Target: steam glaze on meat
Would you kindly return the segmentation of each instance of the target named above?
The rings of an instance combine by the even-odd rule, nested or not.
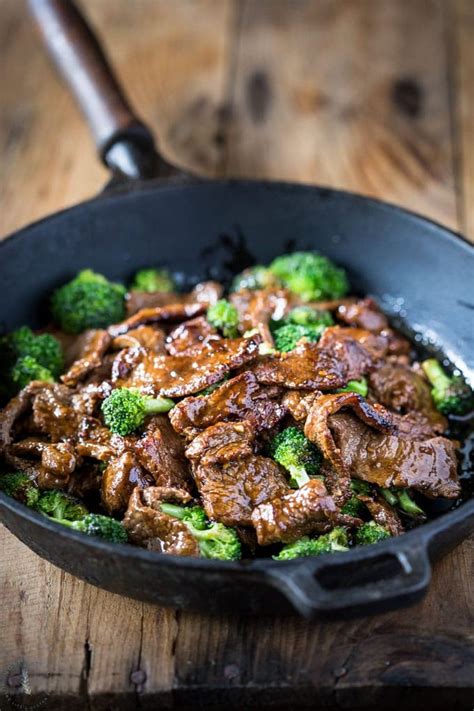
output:
[[[17,392],[0,411],[0,456],[5,470],[23,472],[40,492],[56,490],[78,497],[90,510],[120,520],[131,543],[160,553],[198,557],[206,554],[203,540],[215,530],[230,529],[247,556],[269,556],[308,538],[312,542],[340,527],[350,547],[359,543],[357,531],[368,524],[380,526],[387,535],[397,536],[426,519],[415,512],[434,497],[454,501],[462,494],[457,472],[459,443],[446,436],[451,422],[436,408],[431,389],[410,343],[392,327],[373,298],[353,298],[330,286],[341,277],[332,272],[330,282],[318,284],[316,291],[308,273],[295,283],[294,274],[259,273],[258,268],[245,270],[240,288],[235,287],[221,304],[225,286],[213,281],[203,282],[187,293],[129,291],[114,318],[79,333],[47,328],[62,343],[65,367],[53,379],[33,380]],[[130,429],[113,426],[104,413],[113,396],[129,388],[145,410]],[[286,341],[272,337],[281,326],[297,334],[285,352]],[[227,309],[233,313],[232,327],[226,330],[220,319]],[[411,514],[399,503],[401,495],[414,498]],[[319,320],[323,326],[314,338],[307,335]],[[298,441],[304,443],[304,457],[295,454]],[[158,409],[146,409],[152,399]]]

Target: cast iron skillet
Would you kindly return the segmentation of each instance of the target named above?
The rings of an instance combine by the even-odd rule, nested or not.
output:
[[[254,260],[264,263],[293,247],[318,249],[347,268],[355,290],[375,295],[390,314],[399,314],[412,330],[432,340],[471,380],[474,368],[472,323],[474,254],[472,248],[458,236],[439,225],[395,207],[344,192],[292,184],[242,181],[143,181],[172,170],[155,152],[151,133],[135,118],[87,26],[71,3],[58,0],[30,0],[30,4],[47,40],[49,48],[73,89],[91,125],[102,158],[114,173],[115,190],[22,229],[0,244],[0,280],[4,296],[0,308],[2,327],[8,330],[26,322],[33,326],[44,323],[46,295],[82,268],[91,267],[115,279],[126,279],[140,266],[161,263],[197,278],[213,276],[224,278]],[[230,563],[168,556],[125,545],[112,545],[64,529],[0,494],[0,517],[7,527],[40,556],[88,582],[120,594],[173,607],[190,607],[210,612],[278,613],[296,610],[307,618],[368,614],[412,603],[424,594],[430,582],[431,562],[447,553],[474,529],[474,500],[415,530],[373,547],[357,549],[349,553],[284,563],[264,559]]]

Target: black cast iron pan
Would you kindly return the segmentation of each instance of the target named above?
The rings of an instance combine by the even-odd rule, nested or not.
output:
[[[345,267],[357,292],[374,294],[389,313],[400,315],[411,330],[431,340],[472,380],[474,371],[472,315],[474,307],[474,251],[465,241],[445,228],[396,207],[340,191],[290,184],[242,181],[165,180],[156,176],[170,174],[173,169],[156,154],[151,134],[131,112],[93,36],[71,2],[59,0],[29,0],[54,57],[72,87],[91,125],[101,156],[112,171],[114,187],[97,198],[36,223],[11,236],[0,244],[1,324],[6,331],[26,322],[35,327],[44,322],[44,296],[84,267],[91,267],[113,278],[126,280],[140,266],[162,263],[195,279],[212,276],[224,278],[252,261],[265,262],[293,247],[318,249]],[[309,618],[373,613],[412,603],[422,596],[430,583],[431,562],[447,553],[474,529],[474,501],[465,501],[458,508],[398,538],[349,553],[285,563],[264,559],[231,563],[167,556],[124,545],[113,545],[78,534],[50,522],[7,497],[0,494],[0,518],[10,530],[39,555],[88,582],[120,594],[173,607],[190,607],[208,612],[279,613],[295,610]]]

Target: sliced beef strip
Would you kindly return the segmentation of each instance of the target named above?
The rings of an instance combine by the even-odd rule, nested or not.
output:
[[[199,431],[220,421],[248,420],[257,432],[274,427],[285,415],[286,409],[279,401],[282,390],[276,386],[263,386],[258,383],[254,374],[250,371],[246,371],[227,381],[207,396],[189,397],[184,399],[171,410],[169,415],[171,423],[177,432],[189,438],[196,435]]]
[[[388,347],[387,338],[379,334],[374,334],[366,330],[358,328],[345,328],[338,326],[333,326],[325,329],[319,342],[319,347],[329,351],[335,357],[345,362],[349,372],[348,379],[358,379],[379,364],[381,359],[385,357]]]
[[[174,518],[163,513],[160,508],[161,504],[167,499],[163,497],[163,489],[156,487],[150,487],[144,490],[137,487],[132,492],[123,522],[125,528],[131,541],[143,547],[169,554],[199,557],[199,546],[184,523],[178,519]]]
[[[336,313],[337,319],[348,325],[359,328],[375,333],[379,333],[388,327],[388,321],[386,317],[380,310],[374,299],[369,297],[353,302],[344,303],[339,306]]]
[[[67,372],[61,376],[61,381],[68,386],[74,386],[91,372],[102,364],[102,360],[111,342],[111,338],[106,330],[92,329],[83,333],[80,338],[79,355],[69,368]]]
[[[103,462],[107,462],[114,457],[123,452],[126,448],[126,440],[118,435],[114,435],[96,417],[83,417],[80,422],[76,434],[76,450],[79,455],[97,460]]]
[[[129,451],[125,451],[121,455],[110,460],[103,474],[102,480],[101,493],[102,502],[107,511],[112,514],[123,512],[127,508],[130,497],[135,487],[145,488],[153,484],[153,477],[145,473],[133,453]]]
[[[143,435],[138,438],[134,447],[134,452],[140,464],[153,478],[156,485],[162,487],[171,487],[178,488],[188,491],[192,490],[192,481],[189,464],[184,453],[184,441],[175,432],[166,415],[157,415],[150,419]]]
[[[5,447],[3,454],[6,463],[10,465],[13,469],[27,473],[30,478],[34,479],[40,489],[64,488],[68,485],[71,475],[75,470],[78,459],[75,451],[72,445],[68,443],[62,443],[52,444],[35,437],[31,437]]]
[[[161,329],[155,326],[151,326],[143,325],[131,330],[124,334],[114,338],[111,345],[114,350],[120,350],[126,348],[143,347],[150,351],[159,354],[166,354],[165,341],[165,332]]]
[[[194,477],[207,515],[210,519],[219,521],[229,526],[250,526],[252,512],[255,506],[282,495],[289,490],[284,474],[273,460],[265,457],[253,455],[223,464],[204,465],[198,462],[194,468]]]
[[[32,381],[15,396],[11,399],[0,413],[0,449],[14,441],[16,434],[15,430],[19,422],[28,412],[36,395],[44,390],[50,390],[53,386],[49,383],[45,383],[42,381]]]
[[[166,306],[171,304],[186,303],[201,303],[207,306],[214,304],[217,300],[221,298],[223,291],[222,285],[215,281],[199,282],[190,293],[185,294],[158,292],[151,293],[145,292],[132,291],[127,294],[126,303],[127,315],[130,316],[145,308],[150,308]]]
[[[418,427],[419,433],[424,422],[424,431],[430,436],[443,433],[447,427],[447,421],[436,409],[432,400],[430,386],[417,374],[407,366],[387,364],[370,374],[369,385],[371,398],[403,416],[405,415],[403,429],[409,435],[411,422]]]
[[[171,332],[166,339],[165,350],[171,355],[184,355],[193,352],[201,346],[220,339],[220,336],[204,317],[199,317],[182,323]]]
[[[49,436],[52,442],[57,442],[61,440],[74,438],[78,427],[78,416],[73,406],[73,391],[64,385],[55,384],[40,389],[37,393],[33,400],[33,421],[35,430]]]
[[[457,476],[457,461],[456,457],[457,443],[442,437],[436,437],[422,441],[414,441],[392,434],[384,434],[375,430],[351,414],[339,413],[328,418],[328,425],[332,435],[335,450],[338,454],[336,460],[342,468],[342,473],[384,487],[408,487],[419,491],[430,497],[457,498],[460,494],[460,487]]]
[[[273,338],[271,334],[269,325],[271,320],[278,320],[282,319],[291,307],[293,299],[289,291],[279,288],[268,288],[259,290],[243,290],[231,294],[230,300],[238,310],[240,326],[243,332],[255,329],[260,333],[264,342],[273,345]]]
[[[256,506],[251,516],[253,524],[256,530],[259,545],[268,545],[279,542],[290,543],[306,535],[324,531],[339,523],[352,525],[355,519],[342,515],[339,511],[333,499],[328,493],[323,482],[317,479],[312,479],[299,489],[289,492],[282,496]]]
[[[304,422],[308,415],[312,405],[317,398],[322,394],[320,391],[309,392],[305,390],[288,390],[283,397],[282,402],[283,407],[287,409],[289,413],[296,422]]]
[[[175,303],[170,305],[142,309],[122,322],[108,327],[109,334],[114,338],[136,329],[140,326],[157,323],[173,323],[183,321],[199,315],[206,311],[206,305],[202,303]]]
[[[189,459],[203,466],[214,464],[222,464],[252,455],[254,451],[255,432],[250,422],[243,421],[238,423],[226,422],[219,422],[209,427],[203,432],[195,437],[187,448],[185,453]]]
[[[372,497],[363,495],[359,495],[358,498],[366,505],[369,512],[373,519],[379,524],[388,530],[392,536],[397,536],[403,533],[404,529],[401,520],[397,513],[383,497],[379,496]]]
[[[347,374],[347,369],[345,363],[337,359],[331,354],[319,348],[317,343],[301,343],[291,352],[261,358],[259,362],[252,369],[257,381],[263,384],[273,384],[292,389],[321,390],[331,390],[344,386],[349,378]]]
[[[141,349],[133,349],[121,352],[114,363],[112,376],[116,384],[121,387],[138,387],[145,394],[173,397],[182,397],[198,392],[222,379],[229,372],[258,358],[258,347],[261,340],[257,335],[251,338],[231,339],[223,339],[201,348],[198,354],[177,356],[159,356]]]
[[[324,456],[334,467],[339,475],[347,474],[344,468],[343,455],[336,445],[330,428],[329,417],[343,408],[350,408],[368,425],[382,432],[393,432],[395,427],[389,411],[377,404],[371,405],[359,395],[353,392],[343,392],[341,393],[323,395],[314,401],[305,424],[304,432],[307,437],[320,448]]]

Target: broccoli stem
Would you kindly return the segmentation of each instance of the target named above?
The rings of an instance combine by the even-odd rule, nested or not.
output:
[[[386,488],[382,488],[381,487],[380,492],[388,503],[392,506],[396,506],[398,502],[398,498],[397,497],[390,489]]]
[[[364,377],[359,380],[352,380],[348,381],[346,386],[338,391],[341,392],[354,392],[366,398],[368,391],[368,386],[367,381]]]
[[[310,478],[307,473],[303,466],[299,467],[295,466],[289,466],[288,470],[290,474],[290,478],[289,483],[292,488],[300,488],[310,481]]]
[[[417,516],[425,516],[425,513],[413,500],[405,488],[397,493],[398,499],[401,509],[410,515]]]
[[[175,405],[174,401],[168,398],[164,397],[158,397],[156,398],[145,398],[144,402],[146,414],[152,414],[165,413],[169,411]]]
[[[165,502],[160,505],[161,510],[166,514],[173,517],[181,520],[184,518],[186,509],[180,506]]]
[[[432,358],[427,360],[422,363],[422,368],[431,384],[438,389],[443,388],[448,386],[450,382],[450,378],[444,371],[441,365],[436,359]]]

